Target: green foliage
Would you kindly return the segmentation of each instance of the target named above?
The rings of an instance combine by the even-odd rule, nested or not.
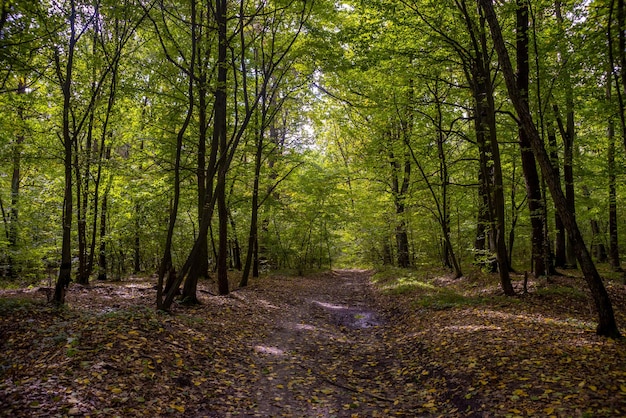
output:
[[[472,117],[473,101],[466,77],[472,57],[471,34],[480,24],[475,7],[459,8],[466,3],[449,1],[393,2],[388,0],[302,3],[279,1],[241,4],[250,21],[239,21],[236,3],[229,5],[230,52],[228,114],[229,140],[241,135],[228,175],[228,204],[233,223],[228,237],[245,253],[250,222],[255,146],[261,131],[265,134],[260,182],[260,256],[267,267],[303,270],[342,266],[378,267],[395,262],[396,228],[403,221],[409,238],[411,263],[417,267],[442,264],[442,222],[447,222],[454,251],[464,266],[473,261],[478,206],[478,157]],[[86,242],[104,242],[112,277],[122,278],[133,271],[135,244],[139,242],[142,271],[155,272],[162,254],[173,191],[173,163],[176,152],[176,132],[184,120],[190,93],[186,68],[191,59],[190,2],[167,1],[144,17],[145,9],[135,2],[113,2],[101,1],[97,20],[89,20],[94,10],[89,2],[77,1],[78,18],[86,30],[77,43],[71,107],[76,129],[77,168],[87,185]],[[44,4],[13,0],[0,37],[0,173],[0,198],[4,211],[0,232],[0,265],[14,264],[20,283],[32,283],[55,275],[60,252],[63,199],[63,145],[61,141],[62,93],[55,69],[55,50],[67,48],[67,3]],[[588,242],[608,244],[606,228],[607,199],[606,122],[620,110],[615,95],[607,100],[605,83],[608,54],[605,32],[609,12],[605,4],[561,3],[563,22],[554,17],[552,2],[533,3],[533,19],[530,106],[544,133],[553,121],[552,103],[565,111],[568,80],[572,80],[576,130],[575,176],[577,216]],[[205,110],[212,115],[215,80],[215,33],[211,24],[199,27],[193,98],[195,105],[181,151],[181,201],[173,240],[174,265],[180,266],[186,259],[198,229],[197,168],[200,88],[206,89]],[[505,182],[508,229],[517,215],[512,265],[523,269],[529,261],[530,215],[522,203],[524,191],[517,141],[517,127],[500,78],[493,68],[498,130]],[[392,161],[409,160],[412,168],[402,214],[396,213]],[[12,169],[19,153],[21,166],[16,246],[8,241]],[[500,4],[497,11],[509,45],[514,45],[515,4]],[[617,156],[618,208],[624,200],[624,159],[621,149]],[[106,233],[101,237],[98,222],[104,195],[108,203]],[[120,47],[122,51],[115,82],[106,67]],[[287,49],[302,24],[304,28],[286,56],[271,55]],[[212,144],[212,116],[206,122],[207,148]],[[553,211],[548,197],[548,233],[553,234]],[[259,89],[266,80],[270,94],[259,103]],[[197,10],[208,21],[214,18],[201,1]],[[600,234],[591,234],[591,220],[600,222]],[[110,158],[100,157],[101,144],[112,150]],[[15,93],[20,82],[27,82],[27,94]],[[247,112],[253,107],[247,127],[240,132]],[[76,256],[76,219],[71,243]],[[557,131],[558,155],[562,162],[561,139]],[[96,195],[95,180],[99,175],[101,183]],[[474,26],[468,29],[464,11]],[[442,138],[441,156],[435,144]]]
[[[580,300],[584,300],[588,299],[588,295],[584,292],[581,289],[569,286],[545,286],[547,287],[538,288],[535,293],[540,296],[548,296],[563,297],[567,299]]]
[[[41,301],[35,300],[30,297],[0,297],[0,314],[6,315],[10,313],[20,312],[25,313],[31,311],[34,306],[41,304]]]

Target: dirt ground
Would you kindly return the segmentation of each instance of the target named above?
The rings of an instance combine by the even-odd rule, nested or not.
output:
[[[212,283],[201,284],[201,306],[176,306],[172,315],[155,312],[153,280],[136,279],[118,283],[97,283],[89,287],[71,285],[66,309],[56,309],[45,303],[45,292],[36,290],[2,291],[0,300],[0,416],[23,417],[65,416],[320,417],[458,416],[463,417],[522,416],[626,416],[626,343],[603,339],[593,334],[593,312],[584,292],[553,291],[512,298],[498,297],[497,285],[489,292],[486,284],[467,277],[451,284],[445,277],[424,279],[420,282],[389,279],[372,284],[370,271],[342,270],[301,277],[267,276],[225,297],[212,296]],[[623,328],[624,323],[624,285],[609,286]]]

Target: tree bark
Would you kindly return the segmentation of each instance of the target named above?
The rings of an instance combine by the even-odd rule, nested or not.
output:
[[[607,150],[607,166],[609,185],[608,183],[609,207],[609,261],[613,271],[621,272],[622,270],[620,258],[618,234],[617,201],[616,168],[615,157],[615,129],[613,119],[609,118],[607,130],[608,149]],[[609,73],[609,81],[607,84],[607,99],[611,99],[611,82]]]
[[[21,172],[22,149],[25,137],[23,131],[16,136],[12,149],[12,163],[11,186],[11,205],[9,213],[9,217],[7,234],[9,249],[8,267],[9,269],[8,276],[13,279],[17,277],[17,264],[15,256],[18,249],[19,221],[19,202],[20,194]],[[22,95],[26,94],[26,81],[23,77],[18,82],[17,95]],[[20,121],[24,122],[24,113],[21,103],[18,109],[18,116]]]
[[[564,268],[566,264],[566,234],[564,226],[558,211],[554,213],[555,231],[554,268]],[[558,147],[556,138],[556,134],[552,122],[548,122],[547,128],[547,132],[549,147],[549,154],[551,163],[553,167],[559,183],[560,185],[560,178],[558,152]]]
[[[544,252],[544,226],[545,210],[542,197],[539,177],[534,156],[531,149],[527,133],[520,124],[519,129],[519,140],[522,165],[526,186],[531,224],[531,240],[532,256],[531,269],[535,277],[545,275],[546,271]],[[517,0],[517,37],[517,87],[528,107],[529,83],[529,67],[528,38],[529,19],[528,14],[528,0]]]
[[[568,207],[568,203],[559,183],[558,178],[532,119],[528,108],[517,88],[514,71],[510,59],[491,0],[478,0],[479,4],[483,10],[491,31],[492,37],[506,84],[508,94],[521,122],[529,137],[531,146],[553,198],[556,207],[560,214],[574,248],[586,281],[595,303],[599,319],[596,331],[599,335],[615,338],[621,337],[615,318],[611,302],[607,292],[584,242],[575,218]]]
[[[574,105],[572,81],[566,61],[563,61],[563,77],[565,80],[566,124],[563,124],[557,105],[553,105],[555,115],[564,144],[563,167],[563,179],[565,186],[565,195],[569,211],[575,216],[575,202],[574,179],[573,167],[574,149],[575,130],[574,111]],[[565,267],[573,269],[577,268],[574,246],[569,237],[567,235],[566,246],[566,263]],[[566,32],[562,29],[563,19],[561,9],[561,0],[555,0],[555,14],[560,33],[563,37]],[[565,48],[562,48],[560,43],[557,43],[557,48],[561,56],[565,55]]]
[[[193,65],[198,65],[190,77],[197,86],[196,90],[198,95],[198,149],[196,158],[197,164],[196,170],[197,192],[197,205],[198,225],[202,224],[202,218],[204,214],[204,204],[207,192],[206,187],[206,152],[207,130],[207,88],[206,84],[207,78],[203,54],[201,50],[202,42],[198,42],[204,25],[198,23],[196,0],[191,0],[191,48],[194,52],[192,56],[196,58]],[[182,292],[182,300],[187,304],[200,304],[197,295],[197,282],[202,277],[208,277],[208,243],[205,233],[205,238],[196,237],[199,244],[197,256],[193,258],[189,275],[180,278],[185,280]],[[181,272],[182,277],[186,272]]]
[[[397,250],[397,263],[399,267],[406,268],[411,265],[410,258],[408,236],[405,218],[405,206],[404,202],[409,185],[411,169],[411,163],[406,155],[402,163],[397,159],[392,150],[389,157],[392,170],[392,191],[394,195],[394,201],[396,216],[396,221],[395,234]],[[391,142],[396,142],[392,138]],[[389,134],[394,136],[394,133]]]
[[[613,118],[609,118],[607,130],[608,150],[609,204],[609,259],[611,267],[615,271],[622,272],[618,240],[617,201],[615,151],[615,123]],[[615,4],[614,0],[610,4],[607,27],[607,43],[609,55],[609,68],[607,72],[606,99],[610,104],[612,100],[612,86],[614,77],[619,113],[619,118],[623,139],[623,143],[626,150],[626,111],[624,101],[624,96],[620,90],[619,79],[615,71],[616,65],[615,61],[612,29]],[[624,0],[618,0],[618,39],[620,64],[624,94],[626,94],[626,71],[624,65],[626,65],[626,51],[622,48],[626,48],[626,34]]]
[[[214,139],[219,143],[219,159],[215,193],[218,209],[218,223],[219,227],[218,238],[219,243],[218,247],[217,272],[218,290],[221,295],[229,294],[228,271],[228,210],[226,200],[226,179],[229,162],[227,138],[227,94],[226,90],[227,76],[227,52],[228,48],[227,27],[227,0],[216,0],[216,21],[218,29],[218,59],[217,63],[218,69],[217,86],[215,94]]]
[[[264,134],[263,123],[264,118],[262,117],[261,126],[256,128],[256,142],[255,163],[253,184],[251,208],[250,230],[248,236],[248,243],[245,262],[239,286],[243,287],[247,286],[250,272],[252,265],[254,252],[256,251],[256,245],[258,237],[258,207],[260,180],[260,173],[262,161],[262,155]]]
[[[73,209],[72,168],[73,158],[73,136],[71,130],[70,117],[72,90],[74,53],[77,40],[76,35],[76,13],[75,2],[71,0],[69,19],[70,32],[65,69],[63,69],[60,59],[61,52],[58,48],[55,52],[55,59],[57,75],[62,87],[63,99],[62,122],[62,142],[64,150],[64,177],[65,181],[62,217],[62,236],[61,263],[53,297],[53,302],[58,305],[64,304],[66,291],[69,286],[71,279],[71,233]]]

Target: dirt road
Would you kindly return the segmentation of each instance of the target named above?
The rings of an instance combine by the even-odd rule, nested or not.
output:
[[[399,346],[397,338],[390,338],[388,333],[395,325],[382,309],[370,287],[368,271],[342,270],[327,274],[302,278],[285,278],[285,294],[274,288],[257,288],[253,290],[260,303],[265,305],[269,327],[251,348],[253,352],[254,369],[260,370],[259,378],[255,379],[251,395],[255,401],[251,410],[244,412],[248,416],[330,417],[412,415],[418,410],[419,400],[415,379],[409,367],[417,359],[405,357],[418,355],[419,347]]]

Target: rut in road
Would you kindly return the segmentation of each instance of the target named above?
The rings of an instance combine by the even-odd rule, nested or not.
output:
[[[255,366],[261,368],[261,378],[257,382],[253,395],[256,399],[256,408],[249,416],[353,416],[386,416],[399,408],[407,411],[414,410],[419,399],[414,396],[417,388],[415,382],[407,381],[407,365],[419,358],[419,347],[401,347],[398,340],[389,338],[388,331],[394,327],[393,320],[382,311],[369,282],[370,272],[357,270],[339,270],[328,274],[289,279],[288,292],[283,293],[268,289],[268,305],[273,308],[273,324],[265,338],[254,346],[257,362]],[[412,358],[405,358],[408,352]]]

